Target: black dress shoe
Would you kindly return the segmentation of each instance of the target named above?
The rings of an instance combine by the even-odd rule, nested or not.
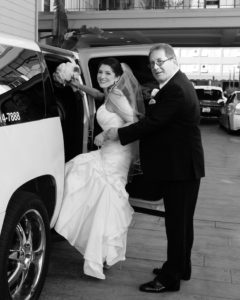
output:
[[[183,274],[181,277],[181,279],[186,281],[190,280],[191,276],[190,271],[189,273]],[[161,273],[161,268],[154,268],[153,270],[153,274],[158,275],[159,275],[160,271]]]
[[[180,289],[180,285],[178,284],[174,286],[169,287],[165,287],[161,282],[156,279],[154,279],[154,280],[144,284],[140,285],[139,290],[144,292],[153,293],[161,293],[174,291],[178,291]]]

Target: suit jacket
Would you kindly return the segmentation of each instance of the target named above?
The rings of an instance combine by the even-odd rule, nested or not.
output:
[[[194,87],[185,74],[179,70],[161,90],[155,95],[154,100],[149,100],[146,104],[146,114],[144,118],[138,122],[118,130],[120,142],[124,145],[132,142],[136,140],[140,140],[140,156],[143,172],[147,179],[152,181],[167,180],[175,181],[176,180],[185,180],[198,179],[204,176],[204,157],[200,131],[199,127],[200,115],[199,101],[196,94]]]

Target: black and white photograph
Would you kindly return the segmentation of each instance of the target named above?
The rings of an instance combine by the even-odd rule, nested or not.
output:
[[[240,300],[240,0],[0,0],[0,137],[1,141],[0,160],[0,300],[9,300]]]

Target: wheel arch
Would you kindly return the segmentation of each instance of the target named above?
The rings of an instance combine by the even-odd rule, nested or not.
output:
[[[14,192],[11,197],[9,203],[8,201],[7,209],[11,206],[14,201],[16,201],[17,195],[20,192],[30,192],[35,194],[38,195],[46,208],[48,215],[50,221],[53,215],[56,202],[56,182],[54,177],[50,175],[44,175],[33,179],[25,183],[19,187]]]

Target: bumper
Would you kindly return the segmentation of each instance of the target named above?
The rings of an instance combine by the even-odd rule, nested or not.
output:
[[[200,106],[200,113],[202,117],[219,117],[221,112],[221,107],[217,107],[205,106]]]
[[[230,118],[230,124],[231,128],[230,129],[234,131],[240,130],[240,115],[232,115]]]

